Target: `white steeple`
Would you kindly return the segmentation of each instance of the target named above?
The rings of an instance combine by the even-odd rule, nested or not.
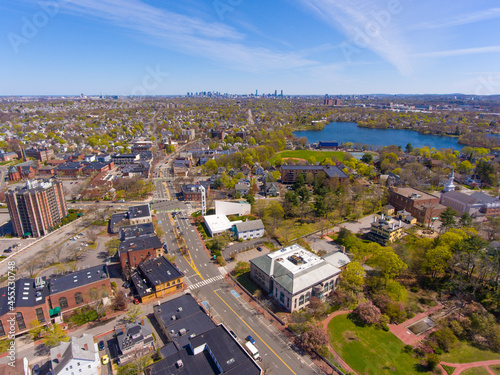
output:
[[[443,191],[443,193],[447,193],[446,192],[455,190],[454,177],[454,169],[452,169],[452,171],[449,177],[449,179],[447,183],[445,185]]]

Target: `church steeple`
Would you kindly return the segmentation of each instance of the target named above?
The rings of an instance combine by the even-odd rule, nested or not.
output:
[[[449,177],[449,179],[447,183],[445,185],[443,191],[443,193],[447,193],[446,192],[455,190],[456,186],[454,183],[454,169],[452,169],[452,171]]]

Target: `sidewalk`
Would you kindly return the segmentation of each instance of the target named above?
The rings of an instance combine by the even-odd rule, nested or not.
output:
[[[328,345],[329,349],[333,354],[337,362],[340,364],[343,369],[354,374],[357,374],[338,354],[331,346],[330,342]],[[328,325],[333,318],[340,315],[347,314],[351,312],[351,310],[341,310],[331,313],[327,318],[323,320],[322,324],[325,331],[326,332],[328,332]]]
[[[487,366],[494,365],[500,365],[500,359],[498,360],[494,360],[475,362],[460,364],[449,363],[445,362],[441,362],[439,367],[441,368],[443,375],[447,375],[447,372],[443,369],[441,365],[452,366],[450,367],[455,367],[455,371],[451,374],[453,375],[457,375],[468,369],[478,367],[484,367],[490,374],[495,375],[495,373]]]

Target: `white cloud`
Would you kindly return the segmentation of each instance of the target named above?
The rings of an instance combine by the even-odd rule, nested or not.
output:
[[[330,25],[341,30],[347,38],[345,46],[353,47],[358,50],[365,48],[374,52],[392,64],[403,74],[409,74],[412,70],[408,56],[409,43],[402,38],[402,31],[398,26],[396,20],[405,9],[402,3],[391,7],[387,1],[375,0],[368,2],[360,0],[294,0],[304,5]]]
[[[496,18],[500,17],[500,8],[493,8],[487,10],[471,13],[457,15],[451,18],[447,19],[443,17],[436,21],[429,21],[418,24],[412,27],[412,29],[435,29],[451,27],[459,26],[482,21]]]
[[[413,56],[420,57],[448,57],[457,56],[478,54],[489,53],[495,53],[500,52],[500,46],[490,46],[486,47],[482,47],[462,49],[449,50],[428,52],[418,53]]]
[[[245,35],[231,27],[217,22],[208,22],[198,18],[188,16],[151,6],[139,0],[64,0],[63,10],[72,14],[87,16],[135,31],[139,31],[148,38],[148,42],[155,45],[206,58],[229,65],[235,69],[254,71],[266,69],[273,69],[303,67],[316,65],[316,62],[306,58],[303,53],[277,52],[268,48],[249,46],[245,44]]]

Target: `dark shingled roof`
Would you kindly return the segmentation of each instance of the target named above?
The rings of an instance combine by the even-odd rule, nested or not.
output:
[[[109,278],[106,266],[104,265],[97,266],[88,268],[65,275],[59,277],[53,278],[49,280],[49,289],[51,295],[59,293],[96,282],[103,279]]]
[[[33,307],[45,304],[45,301],[49,293],[46,278],[42,278],[44,285],[37,290],[35,286],[35,279],[26,278],[18,279],[15,283],[15,307]],[[0,317],[10,311],[8,303],[8,287],[0,288]]]
[[[150,208],[148,204],[144,204],[144,205],[133,206],[129,207],[129,219],[132,219],[151,216],[150,212]]]
[[[149,249],[158,249],[162,247],[162,243],[156,234],[151,234],[142,236],[128,239],[121,242],[119,246],[119,255],[130,250],[133,251],[137,251]]]

